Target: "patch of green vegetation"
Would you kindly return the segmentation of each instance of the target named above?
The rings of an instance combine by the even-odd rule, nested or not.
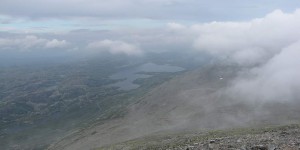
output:
[[[39,147],[43,147],[47,144],[52,143],[54,139],[59,139],[67,133],[86,128],[93,125],[105,122],[107,120],[123,117],[127,112],[127,107],[131,104],[136,102],[146,93],[152,88],[173,77],[176,74],[168,73],[155,73],[152,77],[145,79],[141,79],[134,81],[140,85],[139,89],[128,91],[121,91],[114,87],[106,86],[118,81],[109,79],[110,75],[119,71],[121,66],[128,63],[124,60],[113,59],[111,60],[106,59],[101,61],[91,61],[87,62],[45,66],[39,67],[20,67],[1,69],[0,78],[0,149],[7,149],[8,146],[15,145],[28,145],[28,143],[42,143]],[[128,65],[121,68],[126,70],[139,64],[134,62],[133,65]]]

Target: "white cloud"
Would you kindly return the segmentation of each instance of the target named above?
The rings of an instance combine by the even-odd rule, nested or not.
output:
[[[298,79],[300,76],[300,72],[299,68],[300,64],[300,41],[298,41],[285,48],[283,48],[281,52],[272,58],[265,64],[261,66],[254,68],[250,70],[251,78],[246,78],[245,76],[241,76],[233,82],[233,86],[229,88],[231,93],[233,93],[233,95],[243,99],[255,101],[283,101],[296,100],[300,98],[299,89],[300,91],[300,80]]]
[[[121,41],[103,40],[101,41],[97,41],[89,43],[87,47],[89,49],[91,49],[95,51],[107,51],[112,54],[118,54],[135,55],[141,55],[142,53],[142,51],[136,46],[132,44]]]
[[[245,66],[236,78],[231,83],[231,85],[225,88],[226,93],[234,99],[260,102],[279,101],[284,101],[299,100],[300,96],[299,92],[300,88],[300,72],[299,68],[300,64],[300,9],[290,13],[285,13],[280,10],[276,10],[262,18],[256,19],[246,22],[215,22],[193,25],[189,27],[185,28],[177,24],[170,24],[169,28],[173,30],[178,30],[177,33],[186,32],[194,32],[197,36],[191,43],[194,47],[196,51],[206,52],[216,57],[239,64],[241,66]]]
[[[276,54],[280,52],[281,49],[296,41],[300,39],[300,30],[298,29],[300,26],[300,10],[296,10],[295,12],[291,13],[284,13],[280,10],[276,10],[271,13],[267,15],[263,18],[258,19],[254,19],[248,22],[215,22],[204,24],[195,25],[189,28],[191,30],[198,33],[199,37],[195,40],[194,45],[195,49],[213,54],[214,55],[224,56],[232,58],[240,63],[246,62],[246,64],[257,63],[262,61],[262,59],[269,58]]]
[[[32,35],[28,35],[24,37],[8,38],[0,38],[0,50],[10,50],[27,51],[31,51],[37,49],[59,48],[63,48],[63,47],[67,46],[67,42],[64,40],[58,41],[60,40],[55,39],[51,40],[46,39],[37,37],[37,36]]]
[[[174,30],[181,30],[186,29],[186,26],[183,25],[178,23],[172,22],[173,23],[168,23],[167,26],[169,29]]]
[[[244,65],[249,66],[255,64],[260,64],[264,62],[264,60],[266,60],[268,59],[267,55],[268,56],[267,52],[262,48],[258,47],[252,47],[254,48],[249,47],[251,48],[246,48],[242,50],[234,52],[230,57],[231,57],[232,61],[236,62],[241,65]]]
[[[62,40],[60,41],[56,39],[54,39],[52,40],[47,42],[45,46],[47,48],[63,48],[67,46],[69,44],[64,40]]]
[[[300,64],[300,30],[298,29],[300,26],[300,8],[292,13],[285,13],[280,10],[276,10],[262,18],[256,19],[246,22],[216,22],[194,25],[184,29],[176,25],[175,28],[182,31],[189,30],[196,33],[198,37],[193,42],[195,50],[209,53],[214,56],[234,62],[242,66],[246,66],[232,82],[230,86],[226,87],[226,93],[234,99],[260,102],[281,101],[279,102],[287,101],[298,100],[300,96],[299,92],[300,88],[300,80],[297,79],[300,77],[300,72],[299,68]],[[170,27],[174,29],[174,25]]]

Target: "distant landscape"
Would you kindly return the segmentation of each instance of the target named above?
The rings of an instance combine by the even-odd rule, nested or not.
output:
[[[9,148],[27,147],[44,148],[56,140],[68,133],[90,126],[91,124],[122,117],[126,114],[126,107],[130,104],[137,102],[141,96],[150,89],[160,84],[185,71],[184,66],[188,71],[194,67],[187,62],[180,67],[169,65],[159,65],[152,63],[156,60],[130,60],[126,58],[115,58],[111,61],[107,61],[108,59],[99,60],[95,59],[87,60],[82,60],[79,62],[67,62],[53,65],[47,64],[36,66],[20,65],[11,67],[3,67],[0,73],[1,85],[1,140],[1,144],[4,149]],[[129,76],[123,76],[125,70]],[[135,73],[137,77],[130,79]],[[120,73],[122,77],[117,77]],[[126,84],[118,85],[125,82]]]
[[[0,150],[223,150],[232,149],[249,150],[300,150],[300,59],[300,0],[294,0],[247,0],[131,0],[0,0]]]

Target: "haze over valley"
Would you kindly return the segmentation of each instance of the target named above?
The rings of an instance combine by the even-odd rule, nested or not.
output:
[[[86,0],[44,1],[30,0],[23,2],[16,0],[5,0],[0,2],[0,149],[17,150],[37,150],[41,149],[56,150],[113,149],[242,149],[297,149],[300,145],[299,133],[300,107],[300,68],[300,2],[295,0],[288,1],[278,0],[230,1],[160,0],[122,0],[103,1]]]

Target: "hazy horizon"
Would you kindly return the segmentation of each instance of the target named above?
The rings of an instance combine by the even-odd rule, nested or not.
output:
[[[299,121],[300,80],[296,79],[300,76],[300,1],[296,0],[285,1],[281,0],[214,0],[208,1],[198,0],[43,0],[0,0],[0,148],[17,149],[45,149],[52,146],[60,146],[64,149],[96,148],[103,145],[141,137],[154,133],[171,129],[213,129],[264,124],[276,124],[293,123]],[[77,132],[85,136],[77,139]]]

